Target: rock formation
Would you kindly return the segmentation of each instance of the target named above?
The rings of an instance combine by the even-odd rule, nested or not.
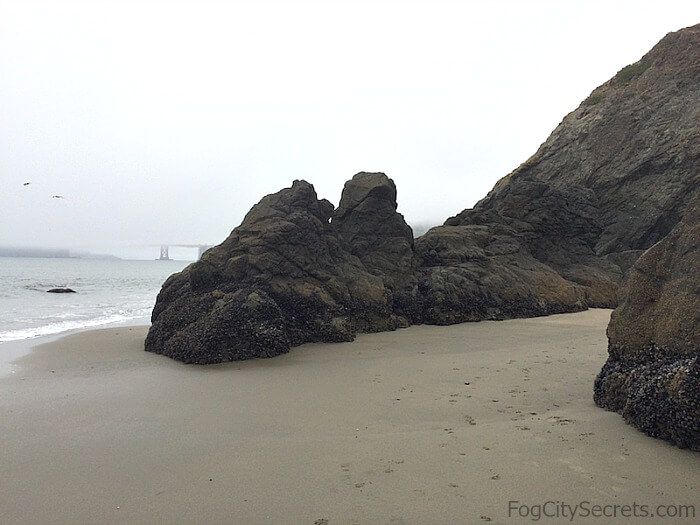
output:
[[[534,155],[511,174],[503,178],[476,207],[480,209],[499,209],[516,184],[528,181],[544,183],[553,188],[580,194],[580,187],[592,191],[599,228],[592,246],[597,256],[613,255],[618,262],[627,251],[640,253],[664,237],[680,219],[700,181],[700,142],[699,137],[700,101],[700,24],[667,35],[638,62],[625,67],[607,82],[595,89],[581,105],[566,117]]]
[[[594,387],[594,400],[599,406],[621,413],[627,421],[649,435],[668,440],[682,447],[700,450],[700,198],[696,197],[677,226],[661,241],[648,250],[636,261],[622,289],[620,306],[613,312],[608,328],[609,358],[596,379]]]
[[[413,271],[413,252],[414,242],[412,229],[406,223],[402,215],[397,212],[397,193],[395,183],[383,173],[368,173],[360,172],[345,184],[339,205],[331,221],[340,236],[349,247],[351,252],[359,258],[370,272],[381,277],[384,283],[391,289],[401,288],[410,279]]]
[[[165,281],[154,308],[145,349],[194,364],[273,356],[308,341],[350,341],[356,332],[388,330],[414,323],[448,324],[472,320],[533,316],[616,305],[618,282],[640,253],[665,236],[679,221],[699,187],[700,145],[698,138],[700,84],[696,65],[700,62],[700,25],[668,35],[636,64],[630,65],[598,89],[560,124],[534,156],[501,181],[474,208],[463,211],[414,241],[412,230],[397,211],[396,185],[382,173],[359,173],[346,183],[337,211],[329,201],[318,199],[311,184],[296,180],[291,187],[263,198],[222,244],[206,252],[201,260]]]
[[[209,363],[278,355],[299,344],[315,341],[334,342],[352,340],[357,331],[389,330],[406,323],[394,315],[391,308],[391,292],[377,273],[386,260],[372,257],[373,246],[382,246],[384,241],[380,235],[374,237],[374,244],[361,242],[347,233],[348,244],[330,223],[335,207],[326,200],[319,200],[312,185],[304,181],[295,181],[292,187],[265,197],[251,209],[242,222],[222,244],[207,251],[200,260],[169,278],[163,285],[152,314],[152,325],[146,340],[146,350],[164,354],[189,363]],[[386,175],[375,177],[380,189],[372,193],[373,205],[378,207],[388,224],[401,224],[403,219],[396,213],[395,194],[380,188],[393,187]],[[362,199],[353,199],[359,195],[350,191],[343,206],[344,232],[352,232],[352,214],[362,214]],[[361,247],[355,250],[370,263],[377,260],[373,274],[349,248],[352,242]]]
[[[421,289],[414,295],[422,297],[424,317],[414,321],[442,324],[471,320],[530,316],[580,310],[590,306],[614,306],[616,299],[616,287],[621,275],[619,267],[595,255],[591,246],[600,230],[597,219],[597,201],[593,192],[580,187],[578,191],[557,188],[537,181],[515,181],[489,208],[481,207],[464,211],[457,216],[447,220],[444,226],[433,228],[416,241],[416,253]]]
[[[465,235],[476,235],[508,245],[510,253],[527,253],[531,259],[552,269],[574,289],[566,291],[564,282],[550,279],[541,290],[535,284],[537,298],[552,288],[567,296],[578,292],[588,306],[615,307],[619,278],[642,252],[664,237],[678,221],[700,186],[700,77],[696,64],[700,63],[700,24],[666,36],[638,62],[624,68],[613,78],[598,88],[574,111],[567,116],[534,155],[512,173],[499,181],[490,193],[474,207],[448,220],[445,227],[431,230],[417,242],[417,251],[444,259],[436,245],[448,251],[450,260],[466,259],[473,255],[475,242],[463,242]],[[531,289],[530,279],[526,276],[515,281]],[[547,301],[553,307],[559,301]]]

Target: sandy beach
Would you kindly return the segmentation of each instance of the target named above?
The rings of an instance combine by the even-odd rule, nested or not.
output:
[[[39,346],[12,363],[12,372],[0,377],[0,523],[222,523],[357,524],[494,523],[569,523],[569,516],[541,517],[536,506],[555,501],[544,509],[551,514],[562,504],[615,505],[647,505],[652,513],[658,505],[696,505],[700,475],[700,456],[648,437],[626,424],[620,416],[597,408],[592,401],[592,381],[607,357],[605,332],[610,310],[594,310],[534,319],[471,323],[446,327],[416,326],[394,332],[360,335],[353,343],[305,345],[277,358],[210,366],[186,365],[143,351],[146,326],[119,327],[79,333]],[[697,523],[696,519],[625,518],[618,509],[618,517],[574,517],[572,523]]]

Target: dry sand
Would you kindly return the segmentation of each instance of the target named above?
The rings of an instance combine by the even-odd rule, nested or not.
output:
[[[354,343],[305,345],[274,359],[202,367],[185,365],[142,351],[146,327],[125,327],[80,333],[38,347],[15,362],[15,372],[0,379],[0,523],[288,523],[292,524],[391,523],[533,523],[532,517],[509,516],[509,500],[531,505],[553,502],[602,504],[697,504],[700,456],[647,437],[625,423],[619,415],[596,408],[592,401],[592,381],[606,357],[607,309],[527,320],[471,323],[447,327],[417,326],[391,333],[360,335]],[[670,523],[679,521],[577,518],[573,523]],[[541,519],[543,523],[565,523],[566,517]]]

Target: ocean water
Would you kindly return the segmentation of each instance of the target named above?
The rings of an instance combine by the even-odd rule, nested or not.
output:
[[[139,319],[149,322],[150,314],[161,286],[168,276],[183,269],[190,261],[146,261],[0,257],[0,343],[56,334],[72,330],[95,327]],[[68,287],[78,292],[65,294],[46,293],[53,287]]]

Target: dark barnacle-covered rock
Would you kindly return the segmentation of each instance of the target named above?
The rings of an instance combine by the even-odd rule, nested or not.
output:
[[[146,340],[146,350],[163,354],[188,363],[211,363],[259,357],[271,357],[288,351],[291,346],[314,341],[335,342],[352,340],[357,331],[374,331],[394,329],[398,324],[390,309],[390,294],[381,277],[370,272],[356,255],[352,254],[330,223],[334,209],[330,202],[318,199],[312,185],[304,181],[295,181],[292,187],[265,197],[251,209],[243,221],[222,244],[207,251],[201,259],[166,281],[158,297],[152,316],[152,325]]]
[[[682,220],[664,239],[644,253],[634,265],[622,290],[620,306],[614,311],[608,328],[609,358],[596,379],[594,386],[594,400],[599,406],[621,413],[626,420],[650,436],[662,438],[682,447],[700,451],[700,199],[695,198]]]

